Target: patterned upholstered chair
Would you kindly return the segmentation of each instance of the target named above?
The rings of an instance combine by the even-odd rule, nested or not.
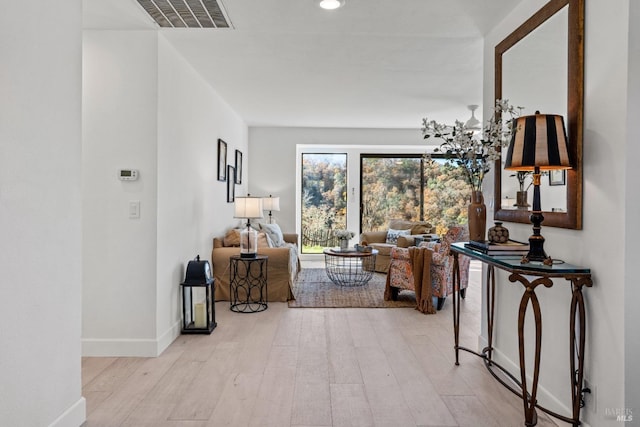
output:
[[[432,289],[432,297],[437,297],[437,310],[442,309],[447,296],[453,293],[453,279],[452,275],[453,257],[449,253],[450,243],[468,240],[468,232],[466,227],[456,226],[450,228],[440,242],[422,242],[419,247],[425,247],[433,251],[432,255],[430,276]],[[389,277],[392,299],[396,299],[398,294],[402,290],[410,290],[415,291],[412,267],[409,255],[409,249],[396,247],[391,250],[390,258]],[[463,256],[459,256],[461,296],[464,298],[469,278],[469,268],[470,258]]]

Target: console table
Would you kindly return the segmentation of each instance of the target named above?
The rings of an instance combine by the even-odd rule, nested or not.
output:
[[[464,242],[453,243],[450,249],[454,261],[452,271],[454,283],[453,316],[456,365],[459,365],[459,351],[462,350],[481,357],[490,373],[504,386],[522,399],[524,407],[525,426],[535,426],[537,422],[536,408],[575,427],[581,424],[579,419],[583,396],[583,376],[586,329],[586,315],[582,288],[592,286],[590,269],[564,263],[545,265],[540,262],[520,263],[521,255],[488,255],[466,247]],[[542,328],[542,317],[539,301],[536,295],[536,288],[541,285],[547,288],[553,287],[552,278],[563,278],[571,282],[572,295],[569,308],[570,322],[569,338],[570,354],[570,370],[568,374],[571,380],[572,416],[565,416],[552,411],[538,404],[537,399],[538,380],[540,367]],[[487,266],[487,346],[480,353],[459,345],[460,317],[460,295],[459,291],[460,277],[458,256],[464,256],[481,261]],[[520,302],[518,314],[518,327],[520,379],[492,360],[496,284],[495,286],[495,268],[511,273],[508,280],[523,284],[524,292]],[[528,388],[525,358],[525,339],[524,328],[526,311],[530,305],[535,321],[535,347],[532,382]],[[498,373],[503,373],[508,379]]]

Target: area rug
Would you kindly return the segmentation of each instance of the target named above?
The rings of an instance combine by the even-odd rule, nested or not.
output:
[[[323,268],[302,269],[293,287],[294,300],[289,301],[289,307],[300,308],[320,307],[325,308],[346,308],[350,307],[373,308],[416,307],[415,293],[409,291],[403,291],[398,296],[398,301],[384,301],[384,294],[386,275],[379,273],[375,273],[367,285],[350,287],[336,285],[329,279]]]

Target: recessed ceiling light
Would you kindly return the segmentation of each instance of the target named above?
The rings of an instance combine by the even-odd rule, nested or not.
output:
[[[327,10],[331,10],[336,9],[344,5],[344,0],[320,0],[319,5],[322,8]]]

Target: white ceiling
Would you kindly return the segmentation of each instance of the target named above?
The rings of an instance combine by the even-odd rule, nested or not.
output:
[[[250,126],[284,126],[382,128],[419,128],[424,115],[440,121],[465,120],[470,116],[467,104],[482,104],[482,79],[483,35],[522,0],[347,0],[343,8],[327,12],[317,6],[316,0],[221,0],[234,29],[160,29],[134,0],[84,0],[84,28],[89,29],[157,29],[175,47]]]

